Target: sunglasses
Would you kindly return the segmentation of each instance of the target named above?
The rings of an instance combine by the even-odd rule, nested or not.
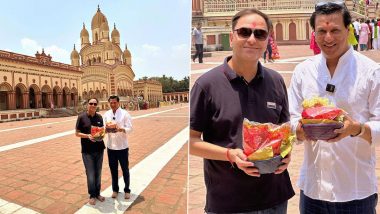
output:
[[[87,104],[97,106],[97,103],[89,103]]]
[[[333,6],[338,5],[342,7],[345,7],[345,5],[343,1],[335,1],[329,2],[329,1],[327,2],[323,1],[318,3],[315,5],[315,10],[318,10],[322,8],[322,7],[329,6]]]
[[[256,39],[262,41],[266,40],[269,34],[266,30],[260,29],[254,29],[243,27],[235,30],[240,38],[247,39],[253,34]]]

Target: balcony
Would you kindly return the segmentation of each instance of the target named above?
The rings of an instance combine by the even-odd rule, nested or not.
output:
[[[251,8],[255,8],[267,14],[276,14],[299,13],[313,13],[315,6],[315,1],[295,0],[241,0],[204,0],[204,16],[232,16],[242,9]]]

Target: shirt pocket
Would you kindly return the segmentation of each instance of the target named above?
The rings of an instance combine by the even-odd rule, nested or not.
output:
[[[267,105],[266,109],[267,107],[267,121],[272,123],[274,124],[278,124],[280,120],[280,116],[283,108],[283,106],[277,103],[276,104],[275,108],[273,107],[274,108],[269,108]]]

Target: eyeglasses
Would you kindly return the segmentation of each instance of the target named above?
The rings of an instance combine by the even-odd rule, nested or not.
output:
[[[253,34],[256,39],[262,41],[266,40],[269,34],[268,31],[261,29],[254,29],[243,27],[241,28],[235,30],[233,30],[237,32],[238,36],[244,39],[247,39]]]
[[[327,6],[338,5],[342,7],[345,7],[345,3],[342,1],[331,1],[333,2],[327,1],[328,2],[324,1],[321,1],[323,2],[318,2],[315,6],[315,10],[319,10],[323,7]]]
[[[97,106],[97,103],[89,103],[87,104]]]

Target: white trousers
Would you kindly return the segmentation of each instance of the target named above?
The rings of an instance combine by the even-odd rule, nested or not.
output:
[[[378,38],[373,38],[372,45],[374,50],[380,50],[380,37]]]

